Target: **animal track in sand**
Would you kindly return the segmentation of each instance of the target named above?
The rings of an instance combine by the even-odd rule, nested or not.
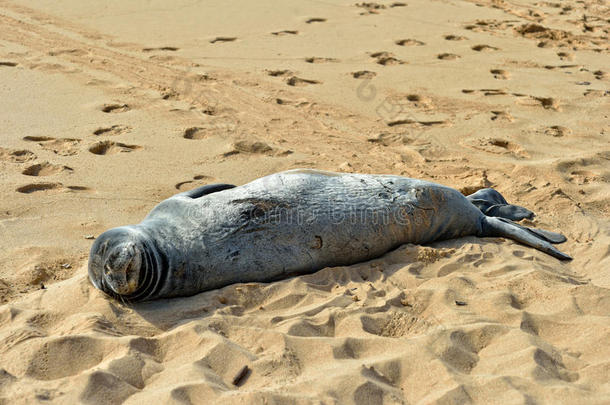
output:
[[[400,60],[395,57],[392,53],[384,51],[380,51],[382,52],[375,52],[370,54],[370,58],[371,57],[376,59],[376,63],[384,66],[391,65],[404,64],[405,62]]]
[[[197,140],[204,139],[207,135],[205,132],[204,128],[198,127],[193,127],[186,129],[183,134],[184,139]]]
[[[359,79],[371,79],[376,76],[376,73],[372,71],[364,70],[360,71],[354,72],[351,73],[354,78]]]
[[[463,36],[450,34],[452,35],[446,35],[443,37],[445,40],[454,41],[458,41],[467,40],[468,38]]]
[[[401,46],[421,46],[425,45],[425,43],[421,41],[414,39],[401,39],[395,41],[395,44]]]
[[[320,18],[314,17],[315,18],[310,18],[305,21],[307,24],[318,23],[325,22],[328,20],[324,18]]]
[[[0,66],[11,67],[16,67],[17,65],[18,64],[14,62],[4,61],[0,61]]]
[[[276,36],[293,35],[297,35],[299,31],[295,30],[284,30],[280,31],[272,32],[271,34]]]
[[[143,48],[142,51],[144,52],[163,51],[167,51],[174,52],[179,50],[179,48],[175,47],[167,46],[163,46],[165,47],[159,47]]]
[[[444,60],[455,60],[459,58],[460,58],[460,56],[455,54],[449,53],[444,53],[437,55],[437,59]]]
[[[334,62],[338,62],[339,60],[335,58],[319,57],[307,57],[306,59],[305,57],[305,62],[310,63],[321,63]]]
[[[129,145],[121,143],[109,141],[102,141],[96,143],[89,147],[89,151],[94,154],[99,155],[106,155],[119,153],[126,152],[130,152],[137,149],[142,148],[137,145]]]
[[[478,52],[489,51],[495,51],[499,50],[499,48],[492,46],[482,44],[480,45],[476,45],[471,47],[471,49]]]
[[[56,154],[64,156],[69,156],[74,155],[78,153],[78,149],[76,147],[81,141],[80,139],[70,138],[60,138],[58,139],[50,137],[44,136],[25,136],[23,140],[32,142],[36,142],[45,150],[51,151]]]
[[[209,42],[213,44],[219,42],[232,42],[238,39],[236,38],[238,37],[230,37],[218,36],[220,37],[215,37],[215,38],[209,41]]]
[[[79,192],[83,191],[88,192],[92,192],[93,190],[87,187],[79,186],[65,186],[61,183],[55,182],[47,182],[45,183],[34,183],[25,185],[20,187],[16,189],[17,192],[25,194],[30,194],[35,192],[50,191],[75,191]]]
[[[36,155],[30,151],[26,150],[16,150],[0,147],[0,160],[13,162],[18,163],[23,163],[32,160],[36,159]]]
[[[299,87],[308,85],[313,84],[321,84],[321,82],[316,80],[310,79],[305,79],[294,76],[291,76],[291,77],[287,79],[286,83],[291,86],[294,86]]]
[[[106,105],[102,106],[101,111],[105,113],[119,113],[126,112],[130,110],[130,107],[126,104],[104,104]]]
[[[189,186],[194,184],[192,183],[202,183],[199,185],[202,185],[214,179],[212,177],[204,175],[195,175],[192,180],[188,180],[181,182],[177,183],[175,186],[176,189],[182,191],[186,191],[195,187]]]
[[[74,170],[67,166],[53,164],[45,161],[41,163],[30,166],[23,170],[22,174],[29,176],[47,176],[64,172],[71,172]]]
[[[508,71],[500,69],[491,69],[490,72],[494,77],[496,79],[502,80],[506,80],[509,79],[510,75],[510,74]]]
[[[109,136],[113,136],[120,135],[124,133],[130,131],[131,127],[124,125],[113,125],[110,127],[99,128],[93,132],[93,134],[98,136],[102,135]]]

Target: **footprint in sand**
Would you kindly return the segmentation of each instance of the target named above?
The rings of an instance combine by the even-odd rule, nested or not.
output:
[[[449,126],[452,124],[448,121],[443,120],[437,121],[419,121],[407,118],[408,119],[400,119],[387,122],[387,126],[394,127],[394,126],[411,125],[419,126],[423,127],[442,126]]]
[[[445,40],[454,41],[458,41],[467,40],[468,38],[463,36],[451,34],[450,35],[446,35],[443,37]]]
[[[467,94],[476,93],[474,92],[481,93],[485,96],[493,96],[506,95],[508,94],[505,89],[481,89],[477,90],[471,89],[461,89],[462,93]]]
[[[362,8],[366,11],[361,12],[360,15],[374,14],[378,14],[380,9],[384,9],[387,7],[386,6],[378,3],[372,2],[364,2],[360,3],[356,3],[354,7]]]
[[[131,108],[126,104],[106,104],[102,106],[101,111],[105,113],[121,113],[129,111]]]
[[[266,143],[261,141],[251,140],[244,140],[242,141],[238,141],[233,144],[231,150],[223,154],[224,157],[227,157],[240,154],[251,155],[285,156],[289,155],[293,153],[291,150],[277,150]]]
[[[305,58],[305,62],[310,63],[323,63],[334,62],[338,62],[339,60],[335,58],[319,57],[307,57],[309,58]]]
[[[519,145],[510,141],[500,138],[480,138],[476,139],[472,139],[465,141],[466,146],[479,150],[495,154],[510,154],[516,157],[523,158],[529,157],[528,153]]]
[[[306,106],[311,105],[311,103],[305,99],[289,100],[291,99],[276,98],[275,100],[276,104],[281,105],[290,105],[298,107],[302,107]]]
[[[272,32],[271,34],[276,36],[293,35],[297,35],[299,31],[295,30],[282,30],[280,31]]]
[[[193,140],[197,140],[204,139],[207,135],[204,129],[205,128],[197,127],[190,127],[185,130],[183,134],[183,138]]]
[[[20,187],[16,189],[17,192],[25,194],[30,194],[36,192],[48,192],[52,191],[57,192],[65,191],[88,192],[93,192],[93,190],[87,187],[79,186],[65,186],[61,183],[55,182],[47,182],[45,183],[34,183],[25,185]]]
[[[513,95],[520,98],[515,103],[528,106],[541,106],[545,109],[548,109],[556,111],[560,111],[560,100],[551,97],[547,97],[527,96],[523,97],[521,94],[517,94],[513,93]]]
[[[309,79],[305,79],[294,76],[289,77],[287,80],[287,85],[299,87],[308,85],[313,84],[321,84],[321,82],[316,80]]]
[[[504,111],[491,111],[492,115],[490,119],[493,121],[498,121],[513,122],[514,120],[513,116],[509,113]]]
[[[232,42],[238,39],[236,38],[238,37],[230,37],[218,36],[220,37],[216,37],[208,42],[214,44],[218,42]]]
[[[63,172],[73,172],[73,169],[67,166],[59,165],[50,163],[45,161],[41,163],[30,166],[23,170],[22,174],[29,176],[47,176],[57,174]]]
[[[405,62],[396,58],[392,53],[384,51],[380,51],[382,52],[375,52],[370,54],[370,58],[371,57],[376,59],[376,63],[384,66],[393,65],[404,64]]]
[[[557,125],[553,126],[542,128],[540,132],[541,132],[548,136],[557,137],[561,137],[569,135],[573,132],[572,131],[571,129],[563,126],[562,126]]]
[[[310,18],[305,21],[307,24],[318,23],[325,22],[328,20],[324,18],[320,18],[314,17],[315,18]]]
[[[460,58],[460,56],[455,54],[449,53],[444,53],[437,55],[437,59],[442,60],[455,60],[459,58]]]
[[[416,94],[407,94],[406,98],[413,106],[417,108],[432,109],[433,107],[431,98],[425,96],[421,96]]]
[[[270,76],[276,77],[289,76],[294,74],[292,71],[285,69],[281,70],[266,70],[267,74]]]
[[[176,184],[175,187],[177,190],[184,191],[190,190],[196,186],[203,185],[213,180],[213,178],[209,176],[203,175],[195,175],[192,180],[183,181]]]
[[[495,51],[499,50],[499,48],[487,45],[482,44],[480,45],[476,45],[471,47],[472,50],[479,52],[484,52]]]
[[[376,73],[372,71],[362,70],[364,71],[351,72],[352,76],[357,79],[371,79],[376,76]]]
[[[395,41],[395,44],[401,46],[421,46],[425,45],[425,43],[421,41],[414,39],[401,39]]]
[[[570,61],[574,60],[574,55],[570,53],[566,52],[558,52],[557,55],[561,60]]]
[[[77,145],[82,141],[80,139],[70,138],[60,138],[58,139],[50,137],[44,136],[27,136],[22,139],[30,142],[36,142],[43,148],[41,149],[47,150],[59,155],[64,156],[72,156],[78,153]]]
[[[94,154],[99,155],[108,155],[112,154],[129,152],[142,148],[137,145],[129,145],[117,142],[107,141],[102,141],[97,143],[96,143],[89,147],[89,151]]]
[[[0,66],[9,67],[16,67],[18,64],[14,62],[4,61],[0,61]]]
[[[12,162],[17,163],[23,163],[32,160],[36,159],[36,155],[30,151],[26,150],[17,150],[0,147],[0,160]]]
[[[131,130],[131,127],[123,125],[114,125],[110,127],[104,127],[96,129],[93,133],[93,134],[98,136],[102,135],[109,136],[113,136],[120,135],[127,132]]]
[[[496,79],[502,80],[506,80],[509,79],[510,75],[510,74],[508,71],[500,69],[491,69],[490,72],[494,77]]]
[[[179,48],[175,47],[167,46],[163,46],[165,47],[159,47],[143,48],[142,51],[145,52],[161,51],[165,51],[174,52],[179,50]]]

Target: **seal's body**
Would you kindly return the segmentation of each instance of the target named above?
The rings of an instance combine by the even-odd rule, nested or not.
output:
[[[296,274],[310,273],[328,266],[347,265],[377,257],[404,243],[422,244],[470,235],[485,236],[507,236],[563,259],[569,258],[548,243],[566,240],[557,234],[522,227],[503,218],[520,219],[534,215],[523,208],[510,205],[496,192],[501,201],[496,201],[487,194],[469,200],[456,190],[430,182],[387,175],[341,174],[310,170],[292,170],[268,176],[239,187],[228,185],[212,185],[176,195],[160,203],[140,224],[112,229],[99,236],[92,248],[89,263],[89,276],[94,285],[110,295],[131,301],[190,295],[238,282],[269,281]],[[487,211],[501,212],[503,219],[484,215],[481,203]]]

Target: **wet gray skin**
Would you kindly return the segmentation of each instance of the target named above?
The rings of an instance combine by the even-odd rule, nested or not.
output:
[[[377,257],[405,243],[422,244],[470,235],[507,237],[540,250],[562,260],[571,258],[550,245],[566,241],[560,234],[521,226],[511,221],[532,217],[533,213],[525,208],[509,204],[496,190],[486,189],[467,197],[452,188],[425,181],[388,175],[340,174],[306,169],[277,173],[238,187],[224,184],[211,185],[175,195],[157,205],[141,223],[112,229],[100,235],[92,246],[89,262],[89,278],[95,286],[109,295],[130,302],[189,295],[239,282],[267,282],[298,274],[311,273],[328,266],[348,265]]]

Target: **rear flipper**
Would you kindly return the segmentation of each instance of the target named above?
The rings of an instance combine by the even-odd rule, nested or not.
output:
[[[512,221],[501,218],[489,217],[482,217],[482,233],[478,236],[496,236],[505,237],[535,248],[561,260],[573,260],[570,256],[563,253],[551,245],[551,243],[561,243],[566,240],[565,236],[553,232],[525,227],[512,222]]]
[[[509,204],[501,194],[495,190],[490,188],[482,189],[466,197],[469,201],[479,208],[486,216],[497,217],[513,220],[520,220],[526,218],[531,219],[534,217],[534,213],[523,207],[516,205]]]

